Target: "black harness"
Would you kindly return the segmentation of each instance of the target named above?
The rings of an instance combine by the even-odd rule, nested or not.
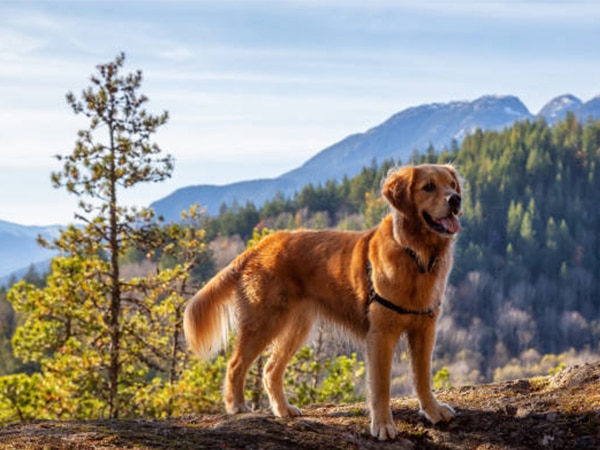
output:
[[[374,301],[381,305],[402,315],[410,315],[427,316],[433,318],[437,309],[440,307],[440,303],[433,305],[426,310],[417,310],[407,309],[389,301],[376,292],[372,278],[372,266],[369,260],[367,258],[366,272],[368,283],[368,294],[366,306],[367,312],[370,306]],[[407,247],[403,248],[417,265],[420,273],[427,273],[432,271],[438,261],[438,257],[432,257],[427,267],[424,267],[413,250]]]

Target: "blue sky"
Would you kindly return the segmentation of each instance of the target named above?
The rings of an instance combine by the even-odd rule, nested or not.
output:
[[[317,152],[350,134],[367,130],[404,108],[425,103],[472,99],[488,94],[517,95],[534,114],[552,97],[570,92],[585,101],[600,93],[600,2],[591,1],[423,1],[288,0],[147,1],[26,1],[1,0],[0,11],[0,219],[28,225],[71,222],[77,199],[51,187],[49,174],[60,167],[52,155],[71,153],[77,130],[87,125],[66,106],[65,95],[69,90],[80,94],[97,64],[112,60],[121,50],[127,54],[126,71],[143,70],[142,90],[149,98],[149,111],[169,110],[170,122],[155,135],[156,142],[176,159],[175,173],[169,182],[136,188],[122,195],[127,204],[146,205],[180,187],[197,184],[222,184],[247,179],[274,177],[298,166]]]

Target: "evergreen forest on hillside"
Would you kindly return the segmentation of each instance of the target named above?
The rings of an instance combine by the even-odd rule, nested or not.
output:
[[[572,114],[562,122],[550,127],[543,119],[519,122],[500,132],[478,130],[463,141],[440,151],[430,148],[423,154],[415,153],[409,163],[454,163],[465,180],[463,228],[457,242],[455,262],[437,346],[438,364],[456,362],[457,355],[464,359],[454,371],[468,371],[463,376],[476,381],[523,374],[523,365],[531,364],[535,371],[546,354],[558,355],[569,351],[598,353],[600,334],[600,279],[595,276],[600,270],[600,121],[582,123]],[[375,162],[353,178],[318,186],[308,185],[291,200],[279,195],[260,208],[250,204],[221,209],[219,217],[206,219],[206,228],[211,236],[239,234],[247,238],[256,224],[276,229],[297,227],[359,229],[373,227],[388,210],[379,196],[380,183],[391,167],[404,161],[387,161],[378,166]],[[496,369],[509,365],[505,375]],[[546,358],[546,366],[557,360]]]
[[[549,372],[578,358],[596,358],[600,350],[600,280],[593,275],[600,273],[600,125],[600,121],[580,122],[571,114],[563,122],[550,126],[542,119],[520,122],[500,132],[479,130],[448,148],[415,152],[410,161],[374,161],[357,176],[316,186],[308,185],[291,199],[279,194],[260,207],[252,204],[223,206],[218,217],[196,217],[193,230],[202,229],[200,248],[204,257],[184,281],[178,281],[178,296],[189,295],[248,242],[272,230],[306,227],[357,230],[374,227],[389,210],[379,194],[381,181],[392,167],[401,163],[450,162],[457,167],[465,182],[463,228],[457,240],[455,263],[440,324],[434,364],[437,386],[505,379]],[[128,394],[130,403],[138,406],[127,414],[161,416],[198,411],[198,396],[206,409],[218,408],[224,360],[221,355],[212,366],[177,362],[178,372],[163,376],[160,360],[149,365],[138,381],[147,383],[147,389]],[[299,404],[315,401],[343,400],[353,389],[352,382],[363,376],[362,365],[344,344],[325,345],[319,332],[317,342],[305,348],[292,363],[289,389],[299,391],[291,398]],[[7,301],[7,290],[1,289],[0,300],[0,374],[22,377],[18,381],[0,376],[0,396],[10,403],[20,402],[18,383],[36,386],[41,358],[23,362],[14,356],[10,341],[23,319]],[[156,264],[156,271],[175,268],[186,245],[184,225],[163,239],[163,249],[136,248],[133,243],[121,258],[124,266],[134,273],[146,264]],[[12,295],[27,294],[57,281],[31,272]],[[396,394],[408,385],[405,356],[401,344],[394,373]],[[325,388],[302,381],[301,371],[311,372],[315,378],[339,387],[331,396],[323,395]],[[155,303],[168,296],[163,282],[162,288],[139,285],[153,293]],[[332,358],[346,348],[349,357]],[[149,355],[145,349],[139,360],[146,364]],[[54,264],[54,271],[67,261]],[[191,406],[177,407],[187,400]],[[94,414],[92,408],[80,415]],[[61,346],[46,351],[58,352]]]

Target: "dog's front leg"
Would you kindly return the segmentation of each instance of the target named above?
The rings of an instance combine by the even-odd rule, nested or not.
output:
[[[390,406],[390,382],[393,352],[397,338],[385,333],[371,332],[367,337],[367,368],[369,399],[369,403],[371,418],[371,434],[380,440],[393,439],[396,437],[398,431],[392,417]]]
[[[423,318],[423,324],[415,327],[408,332],[408,339],[413,375],[413,380],[421,408],[421,412],[434,424],[442,421],[446,422],[451,420],[455,416],[455,411],[449,405],[438,402],[432,391],[431,368],[431,361],[435,338],[435,318]]]

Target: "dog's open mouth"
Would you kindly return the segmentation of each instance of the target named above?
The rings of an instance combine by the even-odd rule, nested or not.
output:
[[[455,234],[460,231],[461,227],[460,223],[456,215],[452,213],[446,217],[441,218],[437,219],[432,218],[427,212],[423,212],[423,216],[426,223],[435,231],[441,234],[446,234],[451,235]]]

